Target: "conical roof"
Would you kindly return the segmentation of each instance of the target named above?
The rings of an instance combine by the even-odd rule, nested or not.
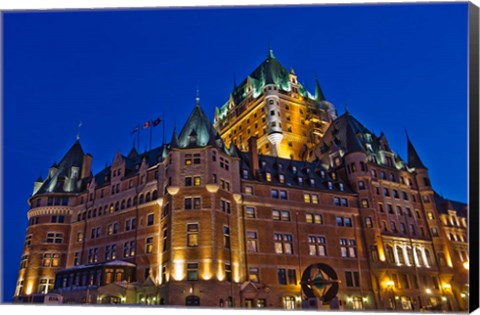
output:
[[[408,163],[409,167],[411,167],[427,169],[424,165],[414,147],[407,135],[408,157]]]
[[[199,104],[197,103],[180,133],[178,137],[178,145],[180,148],[195,147],[204,147],[208,145],[211,139],[215,140],[218,133],[217,132]]]

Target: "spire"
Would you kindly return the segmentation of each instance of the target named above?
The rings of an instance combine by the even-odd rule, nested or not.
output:
[[[407,136],[408,156],[408,166],[411,167],[427,169],[424,165],[415,149],[408,136],[408,133]]]
[[[196,93],[196,106],[200,106],[200,98],[199,93],[199,89],[197,86]]]
[[[76,137],[76,141],[79,141],[80,139],[80,129],[82,126],[83,125],[81,121],[78,126],[78,132]]]
[[[326,100],[326,99],[320,86],[318,79],[315,79],[315,100],[317,101],[321,101]]]

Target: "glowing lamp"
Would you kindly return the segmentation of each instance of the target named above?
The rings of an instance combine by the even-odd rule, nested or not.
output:
[[[451,285],[449,283],[445,283],[444,285],[443,283],[443,288],[446,290],[451,289]]]
[[[469,270],[469,261],[465,261],[463,264],[464,269]]]
[[[431,289],[427,288],[426,290],[425,288],[425,293],[427,294],[431,294],[432,293]]]

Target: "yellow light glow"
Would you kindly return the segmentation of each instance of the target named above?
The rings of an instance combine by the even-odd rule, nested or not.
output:
[[[451,285],[449,283],[445,283],[444,285],[443,283],[443,288],[446,290],[451,289]]]
[[[379,256],[379,260],[383,262],[385,262],[386,259],[384,249],[382,245],[380,243],[377,247]]]
[[[185,276],[184,267],[184,260],[174,260],[174,266],[173,275],[174,280],[179,281],[183,280]]]
[[[427,294],[431,294],[432,293],[431,289],[427,288],[426,290],[425,288],[425,293]]]
[[[447,298],[443,296],[442,295],[442,299],[441,297],[442,301],[447,301]]]
[[[203,263],[202,279],[206,280],[210,280],[213,276],[211,269],[211,261],[209,260],[205,260]]]
[[[218,261],[217,274],[217,278],[219,281],[223,281],[225,278],[225,276],[223,262],[224,261],[220,260]]]
[[[388,280],[384,282],[384,286],[388,288],[393,288],[395,284],[393,280]]]
[[[238,263],[234,262],[233,265],[233,279],[235,283],[239,283],[240,281],[240,272]]]
[[[353,303],[353,299],[351,297],[347,297],[347,302],[351,303],[352,301]]]
[[[33,288],[33,281],[29,281],[26,287],[25,294],[28,295],[32,294]]]
[[[368,296],[366,296],[362,298],[363,302],[366,302],[364,303],[368,302]]]
[[[465,261],[463,264],[464,269],[469,270],[469,261]]]

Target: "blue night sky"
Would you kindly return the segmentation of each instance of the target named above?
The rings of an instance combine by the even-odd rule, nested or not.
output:
[[[97,172],[113,159],[118,150],[127,155],[134,139],[130,133],[135,125],[165,115],[165,138],[169,141],[175,124],[180,130],[194,105],[198,85],[202,106],[213,122],[214,108],[226,102],[233,87],[234,76],[238,84],[263,61],[270,44],[276,57],[287,69],[294,68],[299,80],[313,93],[315,76],[319,79],[326,98],[336,106],[339,114],[343,113],[347,104],[350,113],[376,134],[385,133],[393,150],[406,160],[407,145],[405,129],[430,173],[432,184],[439,193],[454,200],[467,202],[467,3],[448,4],[291,7],[226,9],[154,10],[6,13],[3,18],[4,94],[4,183],[3,200],[4,300],[9,301],[13,296],[27,224],[28,199],[33,189],[33,182],[41,175],[44,179],[52,162],[59,161],[74,142],[81,120],[81,143],[84,151],[93,154],[93,171]],[[161,125],[153,131],[153,146],[161,145],[162,129]],[[148,131],[141,134],[140,151],[144,151],[148,142]]]

